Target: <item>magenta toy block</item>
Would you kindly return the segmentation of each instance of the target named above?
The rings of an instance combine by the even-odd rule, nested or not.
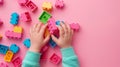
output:
[[[29,0],[18,0],[18,2],[21,6],[25,6],[25,3],[29,2],[27,1]]]
[[[29,13],[30,12],[26,12],[22,13],[20,17],[22,21],[26,22],[30,22],[31,21],[31,17]]]
[[[58,64],[61,60],[61,58],[57,55],[54,53],[50,58],[50,62],[55,63],[53,64]]]
[[[41,53],[43,53],[48,50],[49,47],[47,46],[45,46],[41,49]]]
[[[2,62],[0,62],[0,67],[8,67],[8,65],[6,63]]]
[[[22,63],[22,59],[19,57],[18,57],[13,60],[12,61],[12,62],[14,66],[15,67],[20,67]]]
[[[25,4],[27,8],[29,8],[32,12],[36,11],[38,7],[31,1],[29,1]]]
[[[58,32],[58,28],[56,26],[55,19],[54,18],[50,18],[48,21],[48,29],[50,32],[50,34],[57,34]]]
[[[70,25],[71,29],[73,29],[75,31],[79,31],[80,27],[81,26],[77,23],[73,23],[71,24]]]
[[[0,0],[0,4],[3,4],[3,0]]]
[[[62,0],[56,0],[55,5],[55,7],[59,8],[63,8],[64,6],[64,1]]]
[[[9,30],[5,32],[6,37],[16,39],[21,39],[22,37],[22,33],[18,33],[11,31],[10,32]]]
[[[3,23],[3,22],[0,18],[0,25],[4,24]]]

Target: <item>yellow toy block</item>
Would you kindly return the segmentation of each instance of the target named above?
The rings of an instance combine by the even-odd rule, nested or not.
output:
[[[48,29],[46,28],[44,36],[47,37],[49,34],[50,36],[50,33]]]
[[[0,41],[2,39],[2,35],[0,35]]]
[[[51,11],[52,9],[52,3],[50,2],[44,2],[42,5],[42,9],[46,11]]]
[[[24,32],[23,31],[22,27],[18,26],[15,26],[13,30],[13,32],[20,33]]]
[[[4,60],[7,62],[11,62],[13,56],[13,52],[11,51],[7,51],[6,55],[4,56]]]

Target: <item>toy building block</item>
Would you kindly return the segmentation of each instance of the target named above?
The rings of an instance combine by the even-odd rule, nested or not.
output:
[[[50,58],[50,62],[51,62],[55,64],[56,64],[60,63],[61,59],[59,56],[54,53]]]
[[[51,11],[52,9],[52,3],[50,2],[43,2],[42,7],[43,10],[47,11]]]
[[[37,10],[38,7],[31,1],[29,0],[26,4],[25,2],[25,6],[33,12]]]
[[[9,48],[10,47],[0,44],[0,53],[2,54],[6,54]]]
[[[22,33],[23,31],[22,27],[18,26],[14,26],[13,32],[18,33]]]
[[[60,21],[59,20],[55,22],[57,24],[55,25],[60,25]]]
[[[0,0],[0,4],[3,4],[3,0]]]
[[[55,5],[56,8],[63,8],[64,6],[64,1],[62,0],[56,0]]]
[[[28,0],[18,0],[19,5],[24,6],[26,5],[24,4],[28,2]]]
[[[12,39],[21,39],[22,37],[22,33],[18,33],[11,31],[10,32],[9,30],[5,32],[5,36]]]
[[[50,35],[50,33],[47,27],[45,30],[45,31],[44,37],[48,37],[46,36]]]
[[[3,23],[3,22],[0,18],[0,27]]]
[[[0,67],[8,67],[8,65],[4,62],[0,62]]]
[[[54,48],[56,45],[57,47],[56,43],[51,39],[53,38],[50,38],[49,45]]]
[[[24,45],[28,48],[30,48],[31,44],[30,39],[25,39],[23,42]]]
[[[13,56],[13,52],[11,51],[7,51],[6,55],[4,56],[4,60],[7,62],[11,62]]]
[[[19,51],[19,47],[15,44],[11,44],[10,49],[13,53],[17,53]]]
[[[12,62],[14,66],[15,67],[20,67],[21,63],[22,65],[22,61],[21,57],[18,57],[14,59],[13,58]]]
[[[3,38],[1,34],[0,36],[0,40]]]
[[[77,23],[71,23],[70,25],[71,29],[73,29],[75,31],[79,31],[80,27],[81,26]]]
[[[29,22],[32,21],[31,17],[29,13],[30,12],[25,12],[21,14],[20,19],[25,22]]]
[[[19,15],[15,12],[11,14],[10,23],[13,25],[17,25],[18,24],[19,16]]]
[[[51,16],[49,13],[44,11],[39,18],[39,19],[42,23],[46,24],[47,22]]]

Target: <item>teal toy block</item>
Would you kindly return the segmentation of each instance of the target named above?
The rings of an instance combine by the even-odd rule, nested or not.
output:
[[[10,23],[13,25],[17,25],[18,24],[19,16],[19,15],[15,12],[11,14]]]
[[[6,54],[9,48],[10,47],[0,44],[0,53],[2,54]]]
[[[57,47],[56,43],[51,39],[53,38],[50,38],[50,42],[49,43],[52,48],[54,48],[56,45]]]
[[[50,17],[51,17],[51,13],[50,15],[49,13],[44,11],[39,18],[39,19],[42,23],[46,24]]]
[[[10,49],[13,53],[17,53],[19,50],[20,49],[19,46],[18,46],[15,44],[11,44]]]
[[[29,37],[27,40],[26,38],[23,42],[24,45],[28,48],[30,48],[31,44]]]

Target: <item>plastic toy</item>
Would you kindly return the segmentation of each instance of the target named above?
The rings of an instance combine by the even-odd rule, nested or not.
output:
[[[0,44],[0,53],[2,54],[6,54],[8,50],[9,47],[4,45]]]
[[[28,49],[31,45],[30,39],[25,39],[23,42],[23,43]]]
[[[13,25],[17,25],[18,24],[19,16],[16,12],[12,13],[11,16],[10,23]]]
[[[81,26],[77,23],[71,23],[70,25],[71,29],[73,29],[75,31],[79,31],[80,27]]]
[[[62,0],[56,0],[55,5],[56,8],[63,8],[64,6],[64,1]]]
[[[20,66],[22,63],[22,59],[19,57],[18,57],[14,59],[13,58],[12,62],[14,66],[15,67],[20,67]]]
[[[11,62],[13,56],[13,52],[11,51],[7,51],[6,55],[4,56],[4,60],[7,62]]]
[[[0,41],[2,39],[2,35],[0,35]]]
[[[11,44],[10,49],[13,53],[17,53],[19,51],[19,47],[15,44]]]
[[[50,2],[43,2],[42,7],[43,10],[47,11],[51,11],[52,9],[52,3]]]
[[[56,44],[52,39],[51,37],[50,40],[49,45],[54,48],[56,46],[58,46]]]
[[[21,39],[22,37],[22,33],[18,33],[11,31],[10,32],[9,30],[5,32],[5,36],[12,39]]]
[[[60,25],[60,21],[59,20],[55,22],[57,24],[55,25]]]
[[[26,4],[25,2],[25,6],[33,12],[37,10],[38,7],[31,1],[29,0]]]
[[[51,16],[50,14],[44,11],[39,18],[39,19],[42,23],[46,24],[48,20]]]
[[[27,1],[29,0],[18,0],[18,2],[21,6],[25,6],[25,3],[29,2]]]
[[[46,36],[50,35],[50,33],[47,27],[45,31],[44,37],[48,37]]]
[[[3,0],[0,0],[0,4],[3,4]]]
[[[29,22],[32,21],[31,17],[29,13],[30,12],[25,12],[21,14],[20,19],[25,22]]]
[[[22,33],[23,31],[22,27],[18,26],[14,26],[13,32],[18,33]]]
[[[8,65],[4,62],[0,62],[0,67],[8,67]]]
[[[57,55],[54,53],[50,58],[50,62],[55,63],[53,64],[58,64],[61,60],[61,58]]]
[[[0,18],[0,25],[4,24],[3,23],[3,22]]]

